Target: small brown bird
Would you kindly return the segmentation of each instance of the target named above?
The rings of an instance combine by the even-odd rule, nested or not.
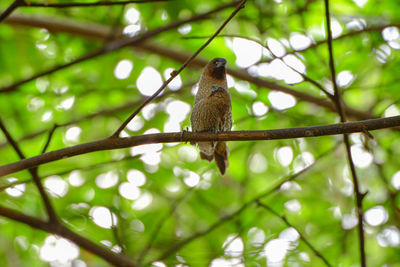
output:
[[[218,86],[223,88],[228,91],[226,76],[226,60],[223,58],[215,58],[209,62],[204,69],[199,82],[199,86],[198,91],[195,97],[195,104],[200,100],[207,97],[211,94],[211,86]]]
[[[223,87],[213,85],[205,92],[209,92],[209,94],[195,102],[191,116],[192,131],[197,132],[211,132],[215,133],[227,131],[231,130],[232,120],[232,110],[229,92]],[[228,157],[229,151],[225,141],[220,141],[216,142],[199,142],[198,144],[200,151],[200,158],[211,162],[214,158],[222,176],[224,174],[228,165]],[[201,93],[205,95],[204,91],[200,92],[200,88],[196,98]]]

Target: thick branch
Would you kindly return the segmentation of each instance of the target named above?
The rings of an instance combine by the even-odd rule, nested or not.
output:
[[[348,133],[362,132],[394,127],[400,126],[400,115],[393,117],[353,122],[316,126],[269,130],[251,131],[239,131],[220,133],[206,133],[182,132],[170,133],[152,134],[123,138],[108,138],[88,143],[78,145],[54,151],[6,165],[0,167],[0,177],[9,174],[29,168],[65,158],[97,151],[110,150],[114,149],[132,147],[146,144],[175,142],[200,141],[244,141],[267,140],[273,140],[299,138],[333,135]]]

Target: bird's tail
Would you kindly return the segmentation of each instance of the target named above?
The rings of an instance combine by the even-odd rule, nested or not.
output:
[[[216,161],[217,167],[218,167],[221,174],[224,175],[225,172],[229,165],[228,158],[229,151],[227,146],[226,143],[227,142],[217,142],[214,153],[215,163]]]

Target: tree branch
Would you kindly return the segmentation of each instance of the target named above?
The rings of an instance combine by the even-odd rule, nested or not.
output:
[[[288,227],[291,227],[295,229],[299,234],[301,240],[312,250],[314,254],[322,260],[325,264],[325,265],[330,267],[332,266],[324,256],[316,249],[314,247],[304,236],[299,230],[295,227],[283,216],[279,214],[270,207],[268,205],[264,204],[258,199],[256,201],[259,206],[267,210],[273,214],[277,217],[281,219]]]
[[[351,122],[318,126],[254,131],[239,131],[219,133],[197,132],[182,132],[141,135],[125,138],[108,138],[45,153],[41,155],[26,159],[6,165],[0,166],[0,177],[9,174],[61,159],[92,152],[137,146],[147,144],[160,143],[197,141],[242,141],[273,140],[312,137],[369,131],[400,126],[400,116],[386,118],[366,120],[365,121]]]
[[[8,86],[0,88],[0,93],[3,93],[15,91],[19,86],[43,76],[47,75],[93,58],[115,51],[122,48],[140,43],[147,39],[166,31],[176,28],[187,23],[202,20],[213,14],[237,4],[237,2],[231,2],[233,3],[226,4],[208,12],[197,15],[185,20],[179,20],[171,23],[171,24],[152,30],[143,33],[131,38],[125,38],[111,42],[101,49],[87,54],[77,59],[66,64],[60,65],[46,71],[39,73]],[[105,38],[108,36],[106,34]]]
[[[162,260],[166,258],[180,249],[189,243],[198,238],[208,234],[222,225],[226,222],[236,217],[242,213],[246,208],[252,204],[253,204],[253,201],[249,202],[247,202],[234,212],[225,216],[221,217],[217,222],[202,231],[196,232],[196,233],[181,241],[172,246],[160,256],[157,260],[157,261]]]
[[[168,1],[172,2],[174,0],[131,0],[127,1],[100,1],[89,3],[59,3],[55,4],[43,3],[36,3],[28,1],[29,2],[22,1],[22,4],[19,6],[28,7],[34,7],[53,8],[62,8],[79,7],[83,7],[104,6],[125,5],[132,3],[138,4],[143,3],[164,2],[168,2]]]
[[[41,182],[40,178],[38,174],[37,167],[35,167],[28,170],[30,173],[36,186],[37,187],[42,199],[49,217],[49,221],[55,225],[59,224],[59,221],[55,211],[47,194]],[[14,149],[20,158],[22,160],[26,159],[23,153],[6,128],[1,119],[0,120],[0,128],[3,132],[6,138],[11,145]]]
[[[75,243],[79,246],[96,255],[102,258],[106,261],[116,266],[121,266],[132,267],[136,266],[128,259],[125,256],[116,254],[101,246],[73,232],[63,225],[62,224],[56,225],[50,223],[24,214],[14,210],[4,207],[0,206],[0,216],[8,218],[12,220],[26,224],[33,228],[42,230],[65,238]]]
[[[170,78],[166,80],[156,92],[151,96],[144,101],[122,124],[114,133],[111,137],[118,137],[121,132],[132,119],[150,102],[161,93],[164,89],[185,67],[203,50],[208,46],[211,42],[223,29],[239,11],[243,8],[245,3],[248,0],[242,0],[231,14],[217,30],[199,49],[184,62],[178,70],[172,72]]]
[[[246,209],[251,205],[257,201],[262,199],[272,194],[278,190],[285,183],[293,180],[297,178],[315,166],[318,161],[322,158],[331,153],[332,149],[330,149],[318,157],[314,163],[305,168],[298,172],[290,175],[283,179],[276,185],[266,190],[251,200],[245,203],[239,208],[235,211],[227,215],[223,216],[216,222],[207,228],[201,231],[197,232],[190,236],[180,241],[170,248],[165,251],[157,260],[161,260],[166,258],[194,240],[198,238],[208,234],[222,225],[226,222],[234,218],[242,213]],[[332,150],[336,149],[336,145]]]
[[[0,22],[1,22],[11,14],[17,7],[22,6],[20,5],[24,3],[24,1],[22,0],[15,0],[4,12],[0,14]]]
[[[348,135],[344,133],[343,137],[346,148],[347,157],[351,172],[352,176],[354,193],[355,194],[358,219],[358,231],[360,251],[360,259],[362,267],[366,267],[365,242],[364,238],[363,215],[362,202],[363,196],[360,192],[358,179],[354,164],[352,158],[351,148]],[[331,25],[330,21],[329,0],[324,0],[325,6],[326,27],[328,48],[329,56],[329,64],[331,72],[331,76],[334,90],[334,94],[333,99],[336,106],[337,112],[339,113],[341,122],[344,123],[346,120],[346,116],[345,111],[343,108],[343,102],[340,91],[337,85],[336,80],[336,76],[334,60],[333,54],[332,39]]]
[[[48,137],[44,146],[41,153],[43,154],[44,153],[47,151],[48,147],[50,144],[52,138],[55,131],[59,126],[60,125],[54,124],[52,128],[50,130],[48,134]]]

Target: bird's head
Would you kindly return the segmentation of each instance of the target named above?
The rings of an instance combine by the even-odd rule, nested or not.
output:
[[[226,63],[227,63],[226,59],[222,58],[215,58],[209,62],[207,66],[208,72],[213,78],[220,79],[225,79],[226,69]]]

